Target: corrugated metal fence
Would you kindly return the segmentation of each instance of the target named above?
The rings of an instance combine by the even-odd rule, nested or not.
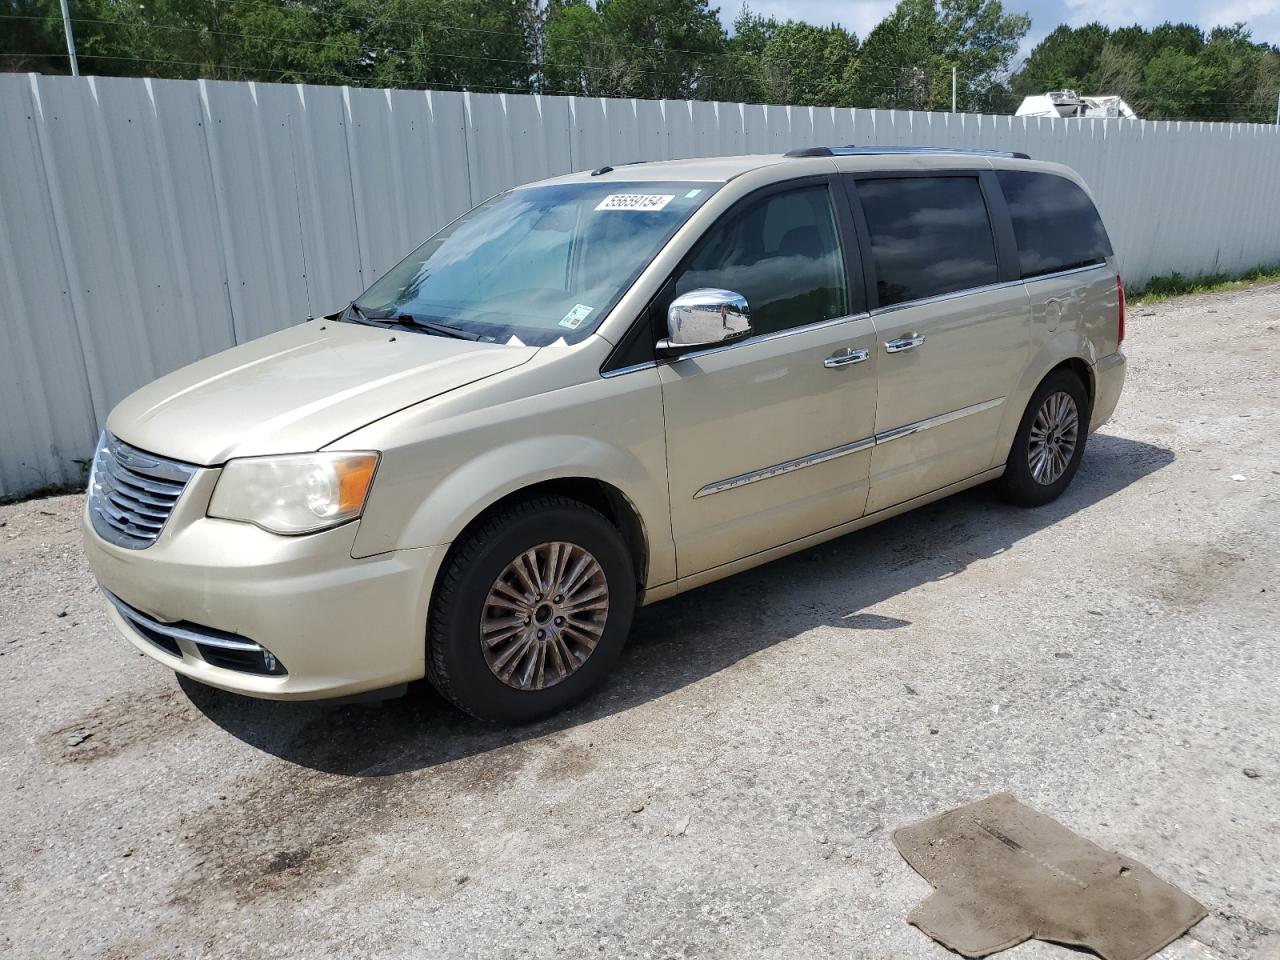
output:
[[[1280,127],[1234,124],[1085,121],[820,108],[470,94],[200,81],[0,75],[0,497],[79,479],[103,418],[117,401],[140,384],[192,360],[349,301],[429,233],[482,199],[510,185],[611,162],[784,150],[814,144],[914,144],[1019,150],[1072,165],[1092,184],[1130,282],[1158,274],[1231,271],[1280,260]]]

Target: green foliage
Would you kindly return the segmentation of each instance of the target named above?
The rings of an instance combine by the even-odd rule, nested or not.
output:
[[[961,110],[987,109],[993,102],[1007,100],[1000,88],[1002,78],[1031,22],[1024,14],[1007,14],[998,0],[901,0],[893,13],[874,28],[864,43],[860,62],[862,105],[928,110],[949,109],[951,68],[956,66],[958,77],[958,105]]]
[[[1188,278],[1177,272],[1164,276],[1150,278],[1141,292],[1130,298],[1134,304],[1156,302],[1192,293],[1215,292],[1246,288],[1259,283],[1280,281],[1280,264],[1254,268],[1237,275],[1223,273],[1202,275]]]
[[[1186,23],[1153,27],[1060,26],[1045,37],[1012,78],[1009,69],[1031,22],[995,0],[903,0],[862,40],[844,28],[759,16],[744,5],[727,33],[709,0],[69,0],[84,74],[158,76],[587,95],[949,110],[952,66],[957,69],[959,110],[1011,113],[1022,95],[1064,88],[1123,95],[1143,117],[1270,121],[1280,80],[1280,51],[1252,40],[1242,24],[1205,31]],[[0,69],[57,73],[68,70],[58,0],[0,0]]]
[[[552,5],[547,14],[543,69],[547,91],[603,96],[706,99],[716,80],[717,56],[725,52],[725,36],[715,11],[703,0],[599,0],[594,8],[580,2]]]
[[[1111,94],[1122,96],[1143,118],[1266,122],[1274,118],[1275,100],[1280,81],[1280,52],[1266,44],[1254,42],[1244,24],[1215,28],[1207,34],[1194,25],[1166,23],[1149,30],[1136,26],[1110,30],[1096,22],[1077,28],[1060,26],[1035,47],[1013,79],[1013,90],[1020,96],[1067,88],[1086,95]]]
[[[795,21],[783,22],[754,15],[745,4],[734,25],[734,38],[728,42],[730,50],[736,53],[732,78],[722,78],[717,91],[721,98],[800,105],[851,106],[857,101],[857,81],[859,48],[857,36],[834,24],[826,28]]]

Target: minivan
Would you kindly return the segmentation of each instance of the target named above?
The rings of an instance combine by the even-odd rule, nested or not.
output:
[[[653,603],[988,481],[1020,505],[1047,504],[1073,480],[1090,433],[1112,415],[1124,381],[1124,293],[1109,240],[1087,188],[1071,169],[1012,153],[881,148],[808,148],[787,154],[622,164],[517,187],[488,199],[432,236],[345,308],[201,360],[137,390],[112,411],[94,457],[84,518],[85,547],[116,627],[138,648],[179,673],[228,691],[279,700],[388,695],[424,675],[453,704],[480,718],[518,724],[563,708],[597,687],[618,658],[637,605]]]

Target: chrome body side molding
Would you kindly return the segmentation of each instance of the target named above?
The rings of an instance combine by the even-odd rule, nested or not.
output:
[[[867,438],[742,474],[704,486],[694,494],[695,499],[738,487],[852,454],[873,447],[876,441],[874,437]]]
[[[862,451],[879,444],[891,442],[962,418],[998,407],[1005,401],[1006,397],[998,397],[949,412],[884,431],[873,436],[748,472],[706,485],[693,494],[696,499],[733,489]]]
[[[998,397],[936,416],[897,427],[877,434],[875,440],[877,444],[890,442],[941,425],[1000,406],[1006,397]]]

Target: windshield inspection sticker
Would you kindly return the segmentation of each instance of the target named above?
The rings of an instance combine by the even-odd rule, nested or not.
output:
[[[590,306],[582,304],[576,304],[559,322],[559,326],[571,329],[577,329],[588,316],[593,312],[594,308]]]
[[[674,195],[613,194],[605,197],[596,207],[595,211],[608,210],[650,212],[662,210],[674,197]]]

